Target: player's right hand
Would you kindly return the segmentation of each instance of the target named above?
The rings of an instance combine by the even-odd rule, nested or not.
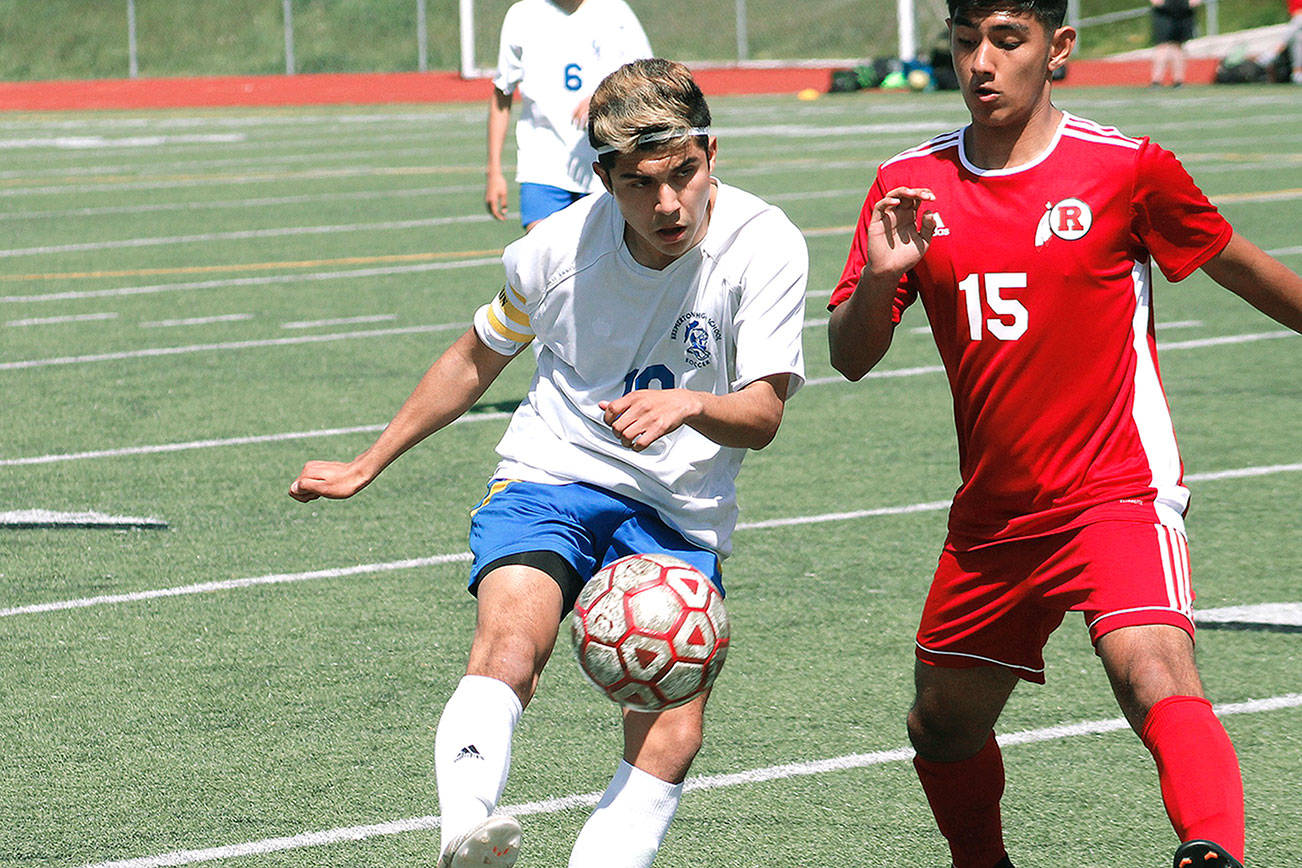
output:
[[[508,187],[504,175],[500,173],[490,173],[487,178],[485,196],[486,208],[493,217],[498,220],[503,220],[507,219]]]
[[[322,497],[333,499],[343,499],[351,496],[366,486],[371,480],[351,462],[319,461],[311,461],[306,463],[298,478],[290,485],[288,493],[293,498],[301,502],[307,502]]]
[[[935,211],[927,211],[919,221],[918,213],[923,203],[935,201],[935,194],[930,189],[899,187],[891,190],[875,203],[868,229],[867,249],[868,261],[865,271],[871,270],[874,275],[898,277],[916,266],[924,256],[937,227]]]

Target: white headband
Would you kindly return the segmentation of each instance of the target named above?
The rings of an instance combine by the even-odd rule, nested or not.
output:
[[[709,127],[694,127],[684,130],[680,128],[646,133],[638,137],[633,144],[635,148],[684,136],[708,136],[712,133]],[[601,156],[619,152],[617,147],[610,145],[604,145],[596,149],[596,153]]]

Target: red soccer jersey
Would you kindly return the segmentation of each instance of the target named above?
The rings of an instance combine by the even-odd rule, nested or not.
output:
[[[932,189],[940,225],[922,262],[902,279],[894,304],[895,321],[920,296],[952,388],[962,482],[950,513],[950,533],[959,546],[1041,535],[1102,518],[1155,518],[1163,506],[1183,515],[1189,496],[1158,369],[1152,307],[1150,257],[1172,282],[1185,278],[1224,248],[1233,231],[1171,153],[1147,141],[1065,114],[1055,139],[1045,152],[1024,166],[983,171],[966,159],[962,130],[940,136],[882,163],[864,206],[843,274],[830,302],[833,308],[852,294],[865,264],[866,230],[873,204],[898,185]]]

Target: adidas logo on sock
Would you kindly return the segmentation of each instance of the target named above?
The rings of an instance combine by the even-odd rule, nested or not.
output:
[[[457,762],[464,759],[473,759],[484,760],[483,756],[478,750],[475,745],[471,744],[462,748],[452,762]]]

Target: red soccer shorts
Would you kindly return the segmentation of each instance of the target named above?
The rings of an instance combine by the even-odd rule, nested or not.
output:
[[[993,665],[1007,666],[1025,680],[1044,684],[1043,646],[1069,610],[1083,612],[1093,642],[1112,630],[1135,625],[1167,624],[1194,634],[1187,540],[1181,531],[1160,524],[1113,520],[1092,523],[1066,532],[959,551],[948,540],[940,557],[918,629],[916,654],[924,663],[953,668]]]

